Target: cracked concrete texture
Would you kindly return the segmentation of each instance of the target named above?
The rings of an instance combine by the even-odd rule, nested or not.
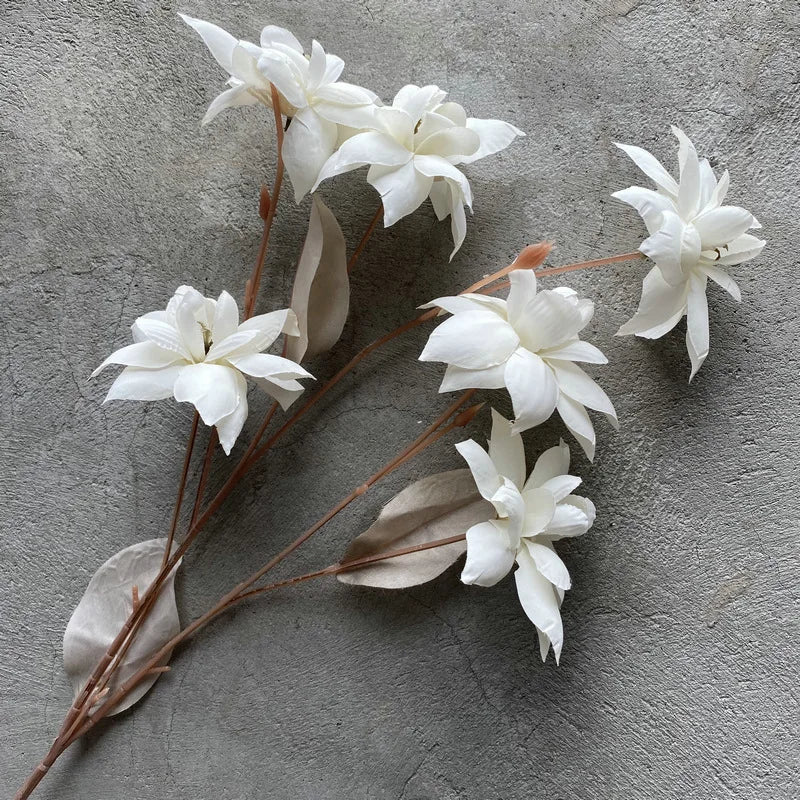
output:
[[[465,246],[449,264],[449,229],[426,208],[374,237],[355,274],[351,321],[333,355],[312,365],[317,376],[331,375],[359,347],[408,318],[416,305],[503,266],[523,244],[549,236],[558,243],[554,264],[633,250],[645,234],[637,215],[608,196],[641,178],[611,141],[640,143],[673,166],[676,149],[667,125],[681,125],[715,167],[731,170],[731,199],[757,214],[770,244],[760,259],[732,270],[745,295],[742,305],[710,288],[712,354],[690,387],[682,328],[657,343],[612,337],[637,304],[642,263],[571,275],[566,283],[596,299],[598,310],[587,334],[611,359],[593,371],[617,405],[623,427],[617,435],[599,419],[596,463],[574,460],[600,515],[590,534],[562,548],[575,583],[563,607],[566,641],[561,667],[538,661],[536,637],[517,604],[511,579],[490,590],[461,587],[455,570],[429,585],[400,593],[354,590],[331,581],[307,584],[241,608],[175,654],[173,669],[140,705],[67,753],[40,787],[42,800],[364,798],[397,799],[793,798],[798,796],[798,495],[797,154],[800,125],[797,6],[792,2],[504,2],[212,2],[6,0],[0,13],[3,33],[0,371],[3,483],[0,577],[0,795],[9,797],[46,749],[69,702],[60,662],[60,635],[93,570],[112,553],[135,541],[164,534],[191,417],[188,408],[168,403],[99,405],[109,380],[86,381],[91,369],[127,339],[135,315],[161,306],[178,283],[239,292],[258,247],[257,186],[273,172],[267,113],[255,108],[228,113],[204,130],[197,123],[224,80],[177,10],[212,20],[249,39],[267,22],[288,26],[306,43],[314,36],[347,61],[346,77],[389,98],[403,82],[438,83],[475,115],[510,119],[529,134],[505,153],[468,168],[476,199]],[[186,622],[377,468],[447,402],[436,394],[441,367],[415,363],[425,333],[395,341],[340,385],[243,485],[187,560],[177,589]],[[285,566],[285,576],[330,563],[394,493],[418,476],[460,465],[454,450],[443,444],[401,470],[344,513]],[[281,203],[262,305],[284,304],[308,208]],[[323,192],[352,244],[376,208],[363,176],[346,176]],[[527,436],[531,456],[555,442],[564,430],[554,421]],[[218,485],[229,465],[219,457],[213,478]],[[250,431],[264,403],[254,402]]]

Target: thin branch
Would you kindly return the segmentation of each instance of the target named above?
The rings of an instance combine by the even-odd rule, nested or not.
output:
[[[383,216],[383,205],[380,203],[362,238],[356,247],[347,264],[347,270],[348,274],[352,271],[358,259],[372,235],[378,223]]]

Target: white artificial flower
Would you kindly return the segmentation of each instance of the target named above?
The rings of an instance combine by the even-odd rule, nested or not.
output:
[[[286,409],[303,390],[297,379],[313,377],[298,364],[288,359],[261,352],[271,346],[280,333],[300,335],[296,317],[290,308],[252,317],[240,324],[237,306],[231,295],[223,291],[217,300],[206,298],[191,286],[180,286],[164,311],[155,311],[139,317],[132,326],[134,343],[115,351],[93,373],[93,377],[110,364],[125,365],[124,369],[111,386],[104,402],[121,399],[154,401],[173,396],[179,402],[192,402],[205,424],[216,427],[223,450],[229,454],[248,414],[246,373]]]
[[[270,83],[274,85],[280,95],[282,112],[292,120],[285,134],[282,154],[295,191],[295,198],[298,203],[316,181],[320,169],[334,151],[339,139],[339,126],[358,128],[369,124],[376,95],[367,90],[338,80],[345,64],[339,57],[327,54],[317,41],[312,41],[311,57],[306,57],[298,40],[287,29],[269,25],[262,30],[259,46],[235,38],[218,26],[180,14],[183,20],[198,32],[217,61],[230,75],[229,88],[213,101],[203,120],[204,124],[225,108],[258,103],[272,106]]]
[[[439,307],[453,315],[431,333],[419,360],[444,362],[448,364],[439,392],[445,392],[470,388],[506,388],[511,396],[515,415],[514,432],[520,432],[545,422],[556,408],[565,424],[579,442],[590,459],[594,456],[595,432],[584,406],[604,413],[617,428],[616,412],[608,396],[575,362],[604,364],[608,361],[599,349],[577,337],[593,316],[594,304],[589,299],[579,299],[574,291],[565,287],[537,292],[537,280],[532,270],[515,270],[510,273],[511,287],[507,301],[480,293],[438,298],[422,308]]]
[[[504,149],[518,136],[525,136],[518,128],[503,121],[468,118],[463,108],[455,102],[444,102],[446,93],[437,87],[407,85],[397,93],[391,106],[379,106],[374,109],[371,128],[347,138],[321,169],[316,185],[330,177],[369,165],[367,180],[381,194],[384,210],[384,223],[387,227],[414,211],[429,197],[439,221],[451,215],[451,229],[455,246],[451,258],[460,247],[466,234],[465,206],[472,207],[471,189],[466,177],[455,165],[469,163]]]
[[[706,288],[709,277],[739,301],[741,297],[739,287],[723,268],[755,258],[766,243],[744,231],[762,227],[751,213],[738,206],[722,206],[730,183],[727,169],[718,182],[707,159],[699,159],[693,144],[681,130],[673,126],[672,131],[679,141],[679,182],[675,180],[652,154],[639,147],[617,144],[656,185],[656,190],[633,186],[612,195],[635,208],[643,219],[650,235],[638,249],[657,264],[645,278],[640,306],[633,318],[619,329],[618,335],[634,334],[653,339],[661,337],[673,328],[683,316],[687,316],[686,342],[692,365],[691,380],[709,353],[709,327]]]
[[[461,577],[464,583],[491,587],[508,574],[515,561],[518,566],[515,577],[518,594],[524,611],[537,628],[542,659],[546,658],[550,644],[558,663],[563,642],[563,629],[559,610],[564,593],[571,585],[569,573],[553,547],[553,542],[565,537],[581,536],[593,525],[596,509],[589,499],[572,494],[582,480],[568,474],[570,453],[563,441],[540,456],[527,480],[522,439],[509,422],[493,410],[493,422],[488,454],[473,439],[455,445],[468,464],[480,494],[494,506],[499,518],[474,525],[466,532],[467,558]]]

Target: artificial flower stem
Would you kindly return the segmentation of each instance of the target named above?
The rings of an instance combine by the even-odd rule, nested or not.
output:
[[[190,529],[195,522],[200,512],[203,498],[210,471],[211,466],[218,439],[216,428],[212,428],[203,463],[202,471],[197,487],[195,500],[189,525]]]
[[[76,730],[64,741],[62,751],[96,724],[116,705],[177,645],[231,605],[255,583],[299,547],[352,502],[366,493],[368,489],[407,460],[410,454],[416,455],[439,438],[433,435],[468,401],[476,390],[470,388],[453,403],[418,437],[394,458],[352,491],[302,534],[252,575],[241,582],[229,592],[211,609],[192,623],[152,656],[136,673],[119,687],[115,693],[105,699],[102,705]],[[447,428],[460,427],[460,422]]]
[[[347,263],[347,270],[348,274],[352,271],[358,259],[372,235],[378,223],[383,216],[384,209],[382,203],[380,203],[366,230]]]
[[[186,486],[190,464],[197,433],[200,417],[198,412],[195,412],[186,450],[179,487],[163,557],[162,564],[162,568],[166,565],[175,535]]]
[[[257,297],[276,209],[282,184],[284,171],[284,163],[282,153],[283,148],[284,132],[280,107],[280,98],[274,85],[270,84],[272,107],[275,120],[277,144],[277,162],[274,182],[267,213],[264,223],[263,232],[255,266],[249,282],[247,302],[245,309],[245,320],[253,315]]]

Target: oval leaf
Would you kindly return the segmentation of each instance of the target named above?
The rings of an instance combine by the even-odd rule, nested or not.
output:
[[[297,317],[300,332],[299,336],[287,337],[286,357],[299,363],[303,358],[308,359],[328,350],[338,341],[348,315],[350,290],[348,277],[345,239],[334,215],[318,197],[314,196],[308,230],[295,278],[291,306]]]
[[[364,533],[354,539],[341,562],[417,545],[465,533],[474,524],[495,517],[494,508],[478,494],[473,477],[467,468],[433,475],[411,484],[397,495],[384,507],[375,523]],[[462,541],[381,561],[338,574],[337,579],[346,584],[386,588],[406,588],[430,581],[450,567],[466,551],[466,542]]]
[[[73,687],[75,698],[79,695],[94,669],[132,612],[134,585],[142,598],[161,568],[166,539],[160,538],[142,542],[121,550],[102,565],[92,577],[65,630],[63,648],[64,667]],[[149,657],[181,631],[175,599],[174,580],[177,565],[165,582],[157,600],[137,634],[109,686],[111,693],[143,666]],[[116,714],[131,706],[147,693],[160,675],[156,674],[141,682],[111,713]]]

